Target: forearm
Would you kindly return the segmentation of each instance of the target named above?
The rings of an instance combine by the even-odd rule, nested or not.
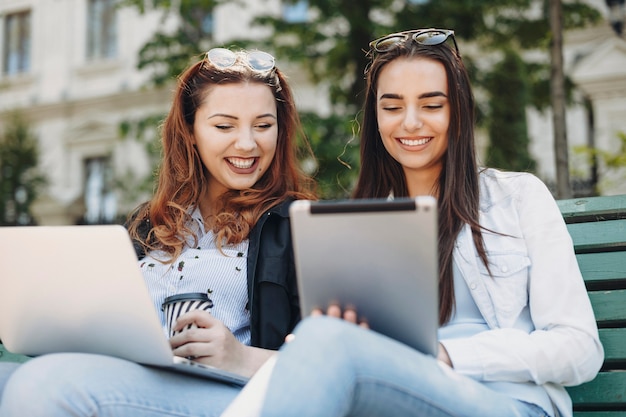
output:
[[[534,382],[540,384],[551,382],[563,385],[576,385],[591,379],[598,370],[602,362],[602,348],[597,339],[582,329],[566,328],[557,328],[535,331],[529,334],[523,331],[509,328],[489,330],[468,338],[453,339],[442,341],[456,371],[477,380],[484,381]]]
[[[272,350],[249,346],[245,346],[241,360],[238,361],[234,372],[247,377],[252,377],[263,364],[271,357],[276,354],[276,351]]]

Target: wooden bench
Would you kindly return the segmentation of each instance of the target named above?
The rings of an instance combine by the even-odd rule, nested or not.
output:
[[[626,417],[626,195],[621,195],[563,200],[557,201],[573,240],[577,259],[584,278],[598,324],[601,340],[605,350],[605,361],[601,371],[593,381],[574,387],[567,388],[574,405],[574,417]]]
[[[563,200],[557,201],[573,240],[578,261],[587,286],[600,331],[600,335],[605,351],[605,360],[602,370],[593,381],[574,387],[567,387],[574,404],[575,417],[626,417],[626,195]],[[0,361],[26,361],[26,357],[9,353],[0,344]]]

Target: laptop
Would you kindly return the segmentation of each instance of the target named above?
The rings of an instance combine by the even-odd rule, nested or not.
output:
[[[119,225],[98,225],[94,226],[44,226],[0,227],[0,339],[8,351],[29,356],[34,356],[57,352],[78,352],[110,355],[143,364],[171,369],[239,386],[245,385],[249,378],[183,358],[174,356],[146,286],[129,236],[125,228]]]
[[[291,204],[290,211],[296,269],[302,316],[307,317],[315,307],[325,311],[329,304],[338,304],[343,308],[354,307],[359,316],[366,319],[371,329],[403,343],[424,353],[436,356],[438,347],[438,258],[437,207],[435,198],[425,196],[412,199],[376,199],[321,201],[298,200]]]

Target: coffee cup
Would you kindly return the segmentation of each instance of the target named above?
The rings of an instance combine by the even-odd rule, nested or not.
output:
[[[174,331],[174,326],[178,317],[183,314],[195,309],[198,309],[208,311],[213,307],[213,302],[206,293],[201,293],[184,293],[171,296],[166,298],[162,304],[162,310],[164,311],[169,338],[181,332]],[[189,329],[196,326],[192,323],[185,328]]]

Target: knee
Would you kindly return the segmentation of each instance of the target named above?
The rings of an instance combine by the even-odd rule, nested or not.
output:
[[[4,391],[4,387],[6,383],[11,376],[14,371],[20,366],[20,363],[12,362],[0,362],[0,399],[2,396],[2,392]]]
[[[62,415],[56,414],[55,410],[64,408],[65,401],[71,402],[82,396],[84,390],[86,389],[83,384],[87,378],[94,378],[89,373],[88,358],[80,354],[50,354],[34,358],[23,364],[13,372],[6,384],[0,404],[0,417],[18,415],[41,416]]]
[[[14,370],[7,382],[5,387],[2,401],[2,405],[9,404],[14,401],[17,404],[26,404],[40,400],[42,395],[49,393],[56,388],[60,386],[59,381],[60,372],[67,368],[62,356],[52,355],[47,355],[35,358],[24,363]]]

